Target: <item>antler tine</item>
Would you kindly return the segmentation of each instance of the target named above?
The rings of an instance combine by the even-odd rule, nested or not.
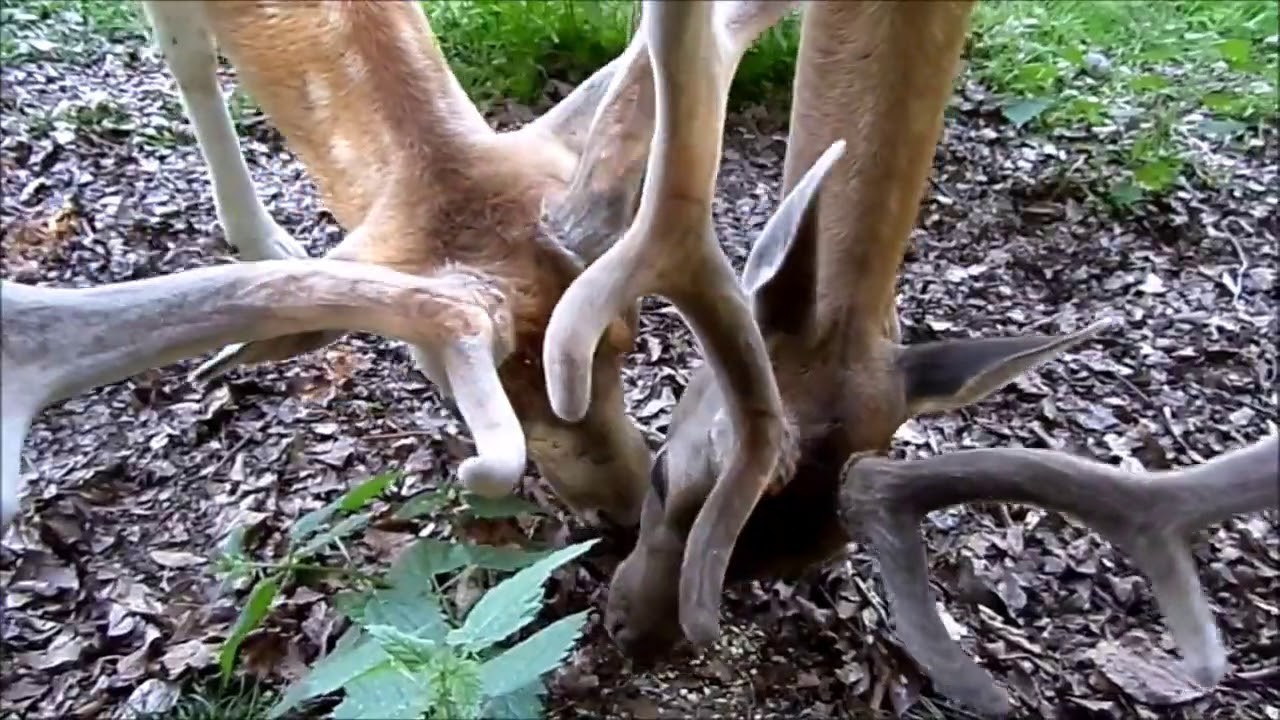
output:
[[[0,282],[0,299],[5,311],[0,377],[3,388],[3,458],[0,520],[6,526],[16,512],[20,487],[20,450],[31,421],[42,408],[63,398],[236,341],[261,339],[297,331],[339,330],[366,332],[392,337],[438,352],[461,410],[476,439],[479,454],[460,468],[461,480],[477,492],[508,492],[526,468],[523,430],[498,380],[497,365],[510,350],[513,340],[503,297],[474,275],[456,272],[434,277],[420,277],[366,264],[329,260],[271,260],[206,267],[164,276],[85,289],[51,288]]]
[[[869,538],[877,558],[898,634],[906,647],[943,693],[987,713],[1002,715],[1009,711],[1008,697],[948,635],[929,592],[925,552],[918,523],[932,509],[978,501],[1006,501],[1032,504],[1079,518],[1132,558],[1151,581],[1154,595],[1183,654],[1188,675],[1206,686],[1216,685],[1226,670],[1226,656],[1210,607],[1198,579],[1187,536],[1196,529],[1231,516],[1280,506],[1280,438],[1274,435],[1203,464],[1172,471],[1136,473],[1055,451],[1014,448],[973,450],[903,462],[861,455],[852,458],[844,473],[840,510],[850,530]]]
[[[560,241],[590,265],[632,224],[655,126],[654,85],[648,47],[648,13],[644,13],[632,40],[622,55],[591,76],[554,109],[528,126],[530,130],[550,132],[581,156],[564,196],[547,204],[542,219]],[[742,57],[757,37],[799,4],[798,0],[719,0],[713,4],[712,23],[727,77],[731,77]]]
[[[643,295],[654,294],[668,298],[689,322],[726,394],[739,450],[716,484],[692,528],[681,572],[681,622],[687,637],[696,644],[710,643],[717,635],[720,596],[732,545],[774,472],[784,434],[781,401],[759,328],[754,323],[747,297],[716,240],[711,212],[730,82],[741,52],[731,33],[715,31],[713,3],[646,1],[643,24],[654,76],[656,126],[636,220],[618,242],[572,284],[553,311],[543,349],[550,402],[556,414],[569,421],[581,420],[589,403],[591,358],[606,324]]]
[[[580,158],[566,191],[560,198],[547,202],[544,208],[542,221],[562,243],[588,264],[596,260],[625,229],[633,217],[645,167],[654,121],[654,91],[647,41],[647,16],[643,14],[637,31],[624,53],[580,86],[575,92],[594,89],[599,92],[586,136],[581,139]],[[572,95],[545,117],[547,128],[565,128],[566,144],[576,141],[569,117],[551,117],[575,99]],[[572,105],[584,116],[590,102],[583,96]],[[609,74],[607,86],[600,81],[605,73]]]

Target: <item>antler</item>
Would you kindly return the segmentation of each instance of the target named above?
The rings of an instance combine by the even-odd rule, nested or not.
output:
[[[261,339],[296,331],[339,330],[377,333],[434,349],[477,444],[477,456],[464,462],[459,476],[471,490],[504,495],[525,469],[525,441],[519,422],[499,382],[496,367],[511,349],[513,341],[506,301],[484,279],[470,272],[448,271],[433,277],[410,275],[375,266],[332,260],[272,260],[201,268],[160,277],[84,289],[47,288],[8,282],[0,283],[0,301],[5,311],[0,377],[3,388],[3,462],[0,519],[6,526],[19,506],[21,447],[32,420],[43,407],[78,393],[236,341]]]
[[[559,416],[572,422],[583,418],[590,395],[592,354],[607,324],[643,295],[660,295],[670,300],[690,324],[725,391],[739,451],[716,484],[692,528],[681,572],[681,622],[687,637],[699,644],[711,642],[718,633],[718,612],[725,571],[735,539],[775,471],[782,443],[783,423],[781,400],[759,329],[752,318],[750,304],[716,238],[711,213],[730,81],[748,41],[714,23],[716,9],[711,2],[650,2],[644,3],[640,37],[646,43],[654,77],[655,125],[637,217],[627,232],[570,286],[552,314],[543,351],[551,406]],[[614,106],[605,100],[594,124],[599,127]],[[761,7],[786,10],[786,2]]]
[[[625,52],[581,85],[555,109],[527,127],[529,131],[549,131],[571,136],[570,147],[582,155],[565,194],[544,207],[543,221],[557,238],[589,264],[599,258],[633,222],[655,128],[654,86],[649,48],[650,14],[645,12]],[[800,4],[797,0],[741,0],[714,2],[711,14],[712,31],[720,54],[722,74],[731,80],[739,61],[759,35]],[[582,139],[584,120],[590,120],[589,131]],[[589,117],[583,110],[595,108]]]
[[[988,713],[1005,714],[1009,709],[1007,696],[947,634],[928,586],[926,557],[918,526],[924,515],[935,509],[969,502],[1002,501],[1026,503],[1079,518],[1131,557],[1151,582],[1156,599],[1183,654],[1189,676],[1206,686],[1215,686],[1226,670],[1226,657],[1207,598],[1201,588],[1187,537],[1200,528],[1238,514],[1280,507],[1280,437],[1274,435],[1198,466],[1159,472],[1133,472],[1056,451],[1014,448],[970,450],[905,462],[856,455],[845,468],[840,508],[847,527],[868,537],[876,555],[899,637],[943,693]]]

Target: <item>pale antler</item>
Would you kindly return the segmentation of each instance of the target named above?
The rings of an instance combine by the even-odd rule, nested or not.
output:
[[[0,282],[0,299],[4,312],[0,383],[3,387],[3,522],[7,525],[19,506],[21,447],[32,419],[43,408],[66,397],[204,352],[231,341],[260,339],[288,332],[332,329],[375,333],[439,350],[461,409],[476,438],[478,455],[466,461],[473,477],[505,479],[524,470],[525,450],[522,429],[499,383],[496,367],[512,348],[510,316],[504,299],[473,273],[449,270],[433,277],[410,275],[375,266],[338,261],[294,260],[239,263],[190,270],[160,277],[82,289],[51,288]]]
[[[653,70],[655,97],[655,126],[636,220],[625,234],[570,286],[552,314],[544,348],[549,400],[557,415],[572,421],[584,416],[591,388],[590,359],[607,323],[645,294],[668,298],[689,322],[729,399],[728,408],[739,443],[733,460],[720,477],[693,527],[681,574],[680,619],[686,635],[698,645],[712,641],[719,632],[719,605],[725,571],[736,536],[775,472],[784,432],[781,402],[760,332],[752,319],[750,305],[716,239],[711,212],[730,82],[746,45],[743,32],[731,33],[714,23],[715,4],[700,0],[693,2],[645,2],[641,27]],[[604,101],[596,121],[608,116],[609,100]],[[790,5],[776,2],[768,7],[784,9]]]
[[[1132,558],[1150,580],[1154,594],[1184,657],[1188,674],[1207,688],[1216,685],[1226,671],[1226,656],[1209,603],[1200,585],[1187,539],[1195,531],[1238,514],[1280,508],[1280,437],[1271,436],[1197,466],[1159,472],[1133,472],[1056,451],[1014,448],[967,450],[908,462],[874,457],[854,457],[845,471],[841,500],[842,513],[850,530],[870,538],[888,596],[898,637],[943,693],[987,713],[1004,714],[1009,708],[1007,696],[949,635],[939,615],[928,583],[925,550],[918,523],[931,510],[971,502],[1007,501],[1030,504],[1079,518]]]
[[[580,146],[581,159],[566,192],[546,205],[543,221],[559,240],[589,263],[600,257],[633,222],[654,132],[655,115],[653,74],[648,49],[649,26],[646,14],[642,14],[639,26],[624,53],[578,88],[584,94],[571,106],[596,109],[589,118],[584,113],[571,122],[554,111],[528,126],[531,130],[544,126],[571,129],[575,138],[580,137],[583,117],[590,120],[589,131]],[[742,57],[760,35],[801,3],[797,0],[736,0],[714,2],[711,17],[712,29],[727,77],[731,78]],[[561,104],[570,106],[573,94]]]

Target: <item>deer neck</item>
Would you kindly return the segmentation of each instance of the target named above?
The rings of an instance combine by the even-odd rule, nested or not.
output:
[[[834,167],[819,198],[818,217],[811,230],[817,234],[811,271],[816,278],[814,327],[860,346],[885,338],[887,321],[893,312],[896,279],[911,228],[915,221],[940,131],[972,2],[854,2],[810,4],[805,12],[815,15],[804,22],[794,88],[789,144],[784,173],[784,192],[790,189],[833,141],[843,137],[849,149]]]
[[[210,4],[209,21],[220,46],[236,67],[239,78],[309,170],[339,222],[349,229],[360,223],[377,197],[386,193],[391,182],[434,183],[436,174],[465,167],[472,148],[492,132],[452,74],[424,14],[416,3],[389,2],[325,3],[318,6],[294,2],[250,5],[239,1]]]

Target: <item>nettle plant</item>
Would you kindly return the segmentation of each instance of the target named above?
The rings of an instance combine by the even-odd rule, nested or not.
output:
[[[508,648],[506,642],[532,622],[541,606],[543,584],[557,568],[587,552],[597,540],[575,544],[553,552],[421,539],[405,551],[385,574],[374,578],[357,568],[345,545],[373,517],[365,509],[398,475],[386,473],[367,480],[325,506],[299,519],[289,532],[285,557],[277,563],[254,562],[244,553],[244,529],[233,530],[216,565],[225,582],[253,578],[253,589],[218,657],[223,679],[231,678],[239,645],[266,617],[279,591],[300,574],[317,572],[344,575],[353,586],[335,597],[336,608],[352,623],[329,654],[319,659],[305,677],[290,686],[268,715],[280,717],[307,701],[339,691],[344,695],[329,717],[394,719],[510,717],[531,718],[542,716],[543,675],[559,666],[582,634],[588,611],[564,617]],[[469,609],[455,608],[448,595],[451,588],[482,570],[514,573],[483,594]],[[508,517],[537,508],[513,497],[493,501],[469,495],[464,512],[476,518]],[[394,514],[403,520],[441,510],[453,499],[447,492],[433,492],[409,501]],[[344,559],[343,566],[331,567],[314,562],[316,555],[334,547]]]

